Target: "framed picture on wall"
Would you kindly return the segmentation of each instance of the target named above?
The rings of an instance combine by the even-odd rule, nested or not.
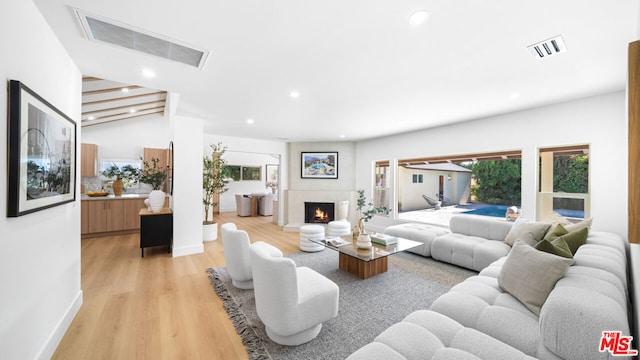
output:
[[[301,152],[301,178],[318,179],[338,179],[338,152]]]
[[[15,217],[71,202],[76,201],[76,123],[55,107],[19,81],[11,80],[9,84],[8,158],[7,217]]]

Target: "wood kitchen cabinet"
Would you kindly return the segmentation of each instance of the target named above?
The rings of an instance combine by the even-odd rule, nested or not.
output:
[[[122,200],[123,204],[123,230],[136,230],[140,228],[139,214],[140,210],[146,208],[144,201],[146,199],[128,199],[126,200]]]
[[[81,169],[81,176],[98,176],[99,169],[98,168],[98,145],[94,144],[81,143],[81,161],[80,165]]]
[[[128,232],[137,231],[140,225],[139,216],[139,210],[146,208],[143,198],[136,198],[132,199],[117,199],[95,200],[85,200],[81,202],[81,235],[106,235],[107,233]]]
[[[120,231],[124,229],[124,219],[123,215],[124,203],[120,200],[94,200],[90,201],[87,201],[88,223],[88,233],[95,233],[116,231]]]

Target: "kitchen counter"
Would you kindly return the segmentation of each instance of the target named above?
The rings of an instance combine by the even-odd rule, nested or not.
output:
[[[81,194],[81,200],[116,200],[139,199],[144,199],[148,198],[149,193],[131,194],[123,194],[120,196],[116,196],[112,194],[105,196],[101,196],[91,197],[85,193]],[[169,197],[169,194],[166,194],[166,197]]]

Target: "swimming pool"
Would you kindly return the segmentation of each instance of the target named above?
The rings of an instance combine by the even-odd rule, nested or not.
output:
[[[504,205],[497,205],[475,204],[471,204],[467,205],[458,205],[459,208],[467,208],[471,210],[464,212],[464,214],[470,214],[487,216],[498,217],[505,217],[506,211],[510,206]],[[584,212],[577,210],[555,209],[553,210],[561,215],[566,217],[577,218],[584,218]]]

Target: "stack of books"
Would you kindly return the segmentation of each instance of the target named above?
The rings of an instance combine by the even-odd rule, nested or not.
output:
[[[386,246],[394,244],[398,243],[397,242],[397,238],[394,236],[392,236],[384,234],[375,233],[370,235],[371,241],[378,244]]]
[[[349,244],[351,244],[351,242],[348,242],[339,237],[332,237],[330,238],[325,238],[324,241],[327,245],[335,247],[340,247]]]

